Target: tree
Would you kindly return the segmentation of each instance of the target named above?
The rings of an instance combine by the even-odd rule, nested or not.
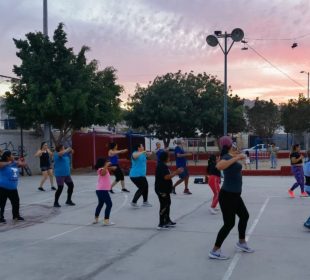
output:
[[[105,125],[117,121],[119,116],[120,94],[124,88],[116,84],[116,70],[112,67],[108,67],[101,71],[98,70],[98,63],[94,60],[87,64],[85,53],[90,49],[84,45],[78,53],[74,54],[73,49],[66,47],[67,36],[63,29],[64,24],[60,23],[54,33],[52,41],[40,32],[26,34],[26,40],[13,39],[18,50],[17,55],[22,61],[20,66],[14,65],[13,71],[21,80],[13,80],[12,92],[6,94],[5,105],[9,114],[15,117],[18,123],[23,127],[35,126],[47,122],[60,132],[57,139],[53,139],[55,143],[60,143],[72,130],[93,124]]]
[[[281,104],[281,122],[284,127],[286,133],[301,133],[310,131],[310,101],[301,94],[300,94],[298,99],[290,99],[287,104]]]
[[[248,126],[249,130],[253,131],[256,135],[262,138],[270,138],[274,135],[275,131],[280,125],[280,112],[278,107],[271,99],[270,101],[260,100],[256,98],[253,108],[246,107],[246,111],[248,122]]]
[[[134,95],[130,97],[128,104],[129,110],[127,117],[127,121],[132,127],[136,128],[140,127],[147,132],[153,134],[164,142],[165,146],[168,146],[171,139],[175,137],[192,137],[197,136],[198,132],[209,133],[217,136],[222,134],[223,128],[223,108],[223,84],[214,77],[204,73],[196,75],[192,72],[183,74],[180,70],[176,73],[171,73],[158,77],[145,88],[143,88],[138,85]],[[233,130],[242,129],[242,106],[243,102],[237,97],[229,96],[229,112],[231,113],[230,124],[232,124]],[[221,127],[221,133],[218,131]]]

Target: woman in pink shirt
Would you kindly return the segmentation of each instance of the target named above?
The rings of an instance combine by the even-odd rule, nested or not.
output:
[[[95,220],[92,224],[97,224],[99,219],[99,215],[104,204],[105,202],[106,206],[104,220],[103,225],[107,226],[114,225],[109,219],[112,206],[112,202],[110,197],[109,192],[111,189],[110,175],[109,170],[114,170],[115,167],[111,167],[110,165],[111,163],[107,161],[103,158],[99,158],[95,166],[98,176],[98,182],[96,188],[96,194],[98,198],[98,204],[96,208],[95,215]]]

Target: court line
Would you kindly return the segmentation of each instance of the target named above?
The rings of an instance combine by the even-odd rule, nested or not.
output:
[[[241,257],[241,253],[240,252],[236,252],[229,266],[222,279],[223,280],[229,280],[238,262]],[[270,200],[270,197],[267,197],[258,214],[252,225],[248,232],[247,239],[246,237],[247,242],[249,240],[263,213],[266,207]]]

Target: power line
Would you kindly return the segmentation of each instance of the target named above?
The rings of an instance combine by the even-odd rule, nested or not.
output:
[[[248,38],[247,36],[246,40],[250,40],[255,41],[253,40],[260,41],[293,41],[295,40],[304,38],[310,36],[310,33],[307,33],[296,37],[286,38]]]
[[[304,86],[300,83],[292,78],[285,72],[271,62],[257,51],[252,47],[248,44],[246,45],[255,53],[260,57],[274,68],[280,72],[284,75],[290,80],[296,84],[304,88]]]

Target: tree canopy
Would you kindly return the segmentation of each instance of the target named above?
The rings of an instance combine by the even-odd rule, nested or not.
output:
[[[249,130],[253,131],[256,135],[262,138],[271,138],[274,134],[276,130],[280,125],[280,111],[277,105],[271,100],[270,101],[260,100],[256,98],[254,105],[252,108],[246,107],[246,111],[248,122],[248,126]]]
[[[286,133],[295,133],[310,132],[310,100],[306,98],[301,94],[300,94],[298,99],[290,99],[287,104],[281,104],[281,122],[284,127]]]
[[[14,65],[13,71],[20,80],[13,80],[12,92],[6,93],[5,100],[6,109],[10,115],[15,117],[18,124],[25,128],[42,124],[47,122],[60,131],[58,139],[54,139],[56,143],[61,141],[63,137],[73,129],[77,129],[94,124],[103,125],[114,123],[119,119],[120,107],[120,101],[119,96],[124,88],[116,83],[116,71],[112,66],[99,71],[97,60],[87,63],[86,52],[90,49],[84,45],[76,55],[71,48],[66,46],[67,42],[67,36],[63,29],[64,25],[60,23],[54,32],[53,40],[39,32],[26,34],[26,39],[13,39],[17,49],[17,55],[22,61],[20,66]]]
[[[134,95],[130,97],[128,102],[129,110],[127,117],[127,122],[134,128],[141,128],[150,133],[163,140],[166,147],[172,138],[177,137],[196,137],[198,132],[207,134],[207,132],[216,136],[222,135],[223,129],[223,84],[213,76],[208,75],[204,73],[196,75],[192,72],[183,74],[180,70],[176,73],[168,73],[162,76],[157,77],[146,87],[137,86]],[[244,126],[243,111],[243,102],[236,96],[228,95],[229,127],[228,125],[229,132],[234,132],[241,131]]]

